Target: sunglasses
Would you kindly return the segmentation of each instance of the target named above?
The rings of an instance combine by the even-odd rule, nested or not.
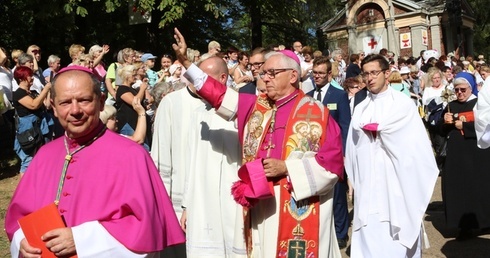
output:
[[[460,93],[465,93],[467,90],[467,88],[454,88],[455,93],[462,92]]]

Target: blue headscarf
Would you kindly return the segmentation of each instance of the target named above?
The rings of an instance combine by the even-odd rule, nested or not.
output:
[[[476,96],[478,95],[478,90],[475,78],[474,78],[473,74],[466,72],[459,72],[459,73],[455,75],[455,79],[460,78],[460,77],[464,78],[469,82],[472,89],[472,94]]]

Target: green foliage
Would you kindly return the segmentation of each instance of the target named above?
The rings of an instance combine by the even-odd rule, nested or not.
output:
[[[490,60],[490,28],[489,24],[490,20],[490,14],[486,8],[481,8],[488,5],[488,0],[466,0],[471,6],[475,16],[474,43],[475,54],[484,54],[487,61]]]
[[[94,44],[111,44],[112,54],[124,47],[131,47],[156,54],[171,53],[171,44],[173,40],[173,28],[178,27],[188,39],[189,46],[202,52],[206,52],[209,40],[216,40],[221,43],[223,50],[232,45],[240,49],[249,50],[257,46],[267,46],[271,44],[282,44],[289,48],[295,40],[300,40],[305,45],[309,45],[316,49],[320,48],[316,29],[344,6],[345,2],[336,0],[52,0],[48,1],[34,0],[12,0],[1,2],[0,9],[2,16],[0,20],[0,29],[3,33],[0,39],[0,46],[7,48],[8,52],[16,48],[25,50],[29,44],[38,44],[43,50],[43,59],[47,58],[51,53],[62,56],[62,64],[66,65],[71,61],[67,53],[68,48],[72,43],[83,44],[87,49]],[[467,0],[475,12],[476,22],[474,44],[476,54],[485,54],[488,59],[490,55],[490,14],[483,8],[488,0]],[[148,24],[129,25],[129,16],[132,8],[134,12],[151,13],[152,22]],[[106,63],[113,62],[113,58],[109,56]],[[46,67],[46,61],[42,59],[41,66]]]

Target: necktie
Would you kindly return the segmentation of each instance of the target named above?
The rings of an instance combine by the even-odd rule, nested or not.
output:
[[[317,90],[317,95],[316,99],[321,102],[321,92],[322,92],[321,88],[317,88],[316,92]]]

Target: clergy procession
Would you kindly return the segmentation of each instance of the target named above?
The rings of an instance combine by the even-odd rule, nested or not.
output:
[[[86,54],[84,45],[72,44],[69,48],[70,64],[61,68],[59,56],[49,55],[47,69],[42,69],[40,46],[32,45],[25,51],[0,49],[0,108],[11,146],[20,161],[20,180],[4,218],[12,257],[311,257],[329,258],[352,257],[419,257],[431,245],[424,226],[424,218],[439,177],[441,181],[445,226],[458,231],[456,241],[465,241],[477,237],[490,228],[489,175],[485,170],[490,164],[490,70],[483,55],[474,58],[457,50],[448,54],[426,48],[416,57],[401,54],[394,49],[361,49],[348,53],[341,49],[318,51],[297,41],[244,51],[231,47],[224,51],[218,41],[209,41],[207,52],[189,48],[185,36],[175,27],[171,53],[159,56],[129,48],[119,49],[109,66],[103,61],[112,50],[108,45],[93,45]]]

